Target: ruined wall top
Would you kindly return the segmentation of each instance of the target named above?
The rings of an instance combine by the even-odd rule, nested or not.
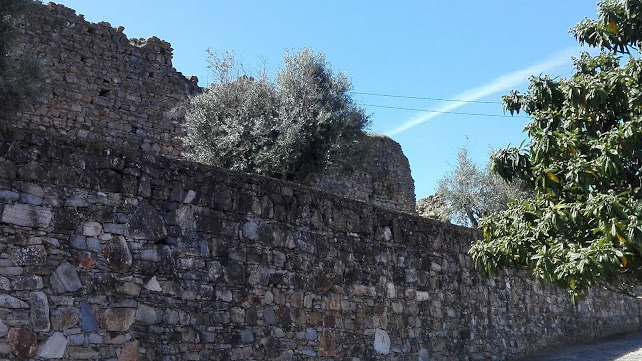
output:
[[[121,26],[116,28],[106,22],[93,23],[85,21],[83,16],[60,4],[35,5],[35,10],[25,17],[19,27],[19,40],[13,55],[32,54],[43,62],[44,90],[38,102],[17,115],[15,125],[20,128],[50,130],[73,139],[121,146],[181,159],[185,150],[181,140],[184,135],[182,117],[171,117],[170,110],[190,96],[200,92],[196,77],[185,77],[172,66],[172,48],[170,43],[155,37],[144,39],[128,39]],[[414,186],[408,162],[399,145],[391,139],[383,136],[368,136],[367,144],[371,151],[362,168],[351,174],[343,174],[326,177],[316,185],[324,190],[350,198],[364,201],[391,209],[414,213]]]
[[[48,129],[75,138],[116,144],[171,156],[180,156],[182,147],[180,139],[183,133],[180,120],[173,119],[166,113],[182,100],[199,91],[196,77],[186,77],[172,67],[172,49],[170,43],[154,37],[147,39],[128,39],[123,32],[123,27],[114,28],[108,22],[90,23],[73,10],[61,5],[51,3],[37,7],[23,19],[19,29],[20,37],[15,51],[15,55],[32,54],[42,61],[45,87],[38,103],[18,115],[17,127]]]

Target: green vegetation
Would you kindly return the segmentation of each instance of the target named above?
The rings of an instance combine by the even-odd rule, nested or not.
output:
[[[469,159],[467,148],[461,148],[458,153],[457,164],[453,172],[440,179],[436,194],[444,203],[444,212],[447,218],[452,222],[478,228],[478,220],[491,214],[506,209],[510,201],[524,199],[530,194],[524,190],[523,183],[519,181],[513,182],[507,182],[491,171],[491,167],[487,165],[484,169],[480,169]]]
[[[594,56],[585,53],[578,59],[574,59],[576,72],[569,79],[554,79],[547,76],[532,77],[526,95],[514,91],[504,97],[505,109],[511,113],[523,111],[533,118],[526,128],[532,140],[524,149],[510,148],[501,150],[492,157],[494,170],[506,180],[520,179],[535,190],[531,198],[510,205],[508,210],[484,219],[481,224],[485,238],[471,248],[472,257],[484,271],[490,272],[500,267],[529,268],[538,279],[557,284],[568,289],[573,300],[594,284],[615,285],[623,291],[622,275],[642,276],[642,91],[642,60],[639,55],[642,38],[642,0],[607,1],[599,3],[598,20],[585,20],[572,29],[574,36],[582,43],[601,48],[601,54]],[[621,54],[626,54],[624,63]]]
[[[341,168],[354,157],[359,148],[358,143],[369,120],[362,109],[355,104],[348,93],[352,84],[342,73],[334,75],[322,52],[315,54],[311,49],[303,49],[294,55],[286,54],[284,67],[279,71],[273,81],[263,72],[254,77],[246,75],[229,52],[223,55],[210,52],[209,63],[218,79],[202,94],[192,98],[187,110],[185,127],[187,131],[184,141],[190,148],[189,157],[194,160],[230,169],[262,174],[274,177],[304,182],[308,181],[329,168]]]
[[[26,11],[28,7],[34,4],[34,0],[0,0],[0,120],[8,118],[27,102],[34,99],[38,92],[38,84],[40,76],[40,64],[37,60],[30,56],[24,55],[18,58],[11,58],[10,53],[15,37],[15,24],[20,15]]]

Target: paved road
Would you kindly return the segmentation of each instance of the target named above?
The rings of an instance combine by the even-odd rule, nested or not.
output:
[[[555,348],[524,359],[523,361],[642,361],[642,331],[632,333],[612,336],[607,338],[584,344]]]

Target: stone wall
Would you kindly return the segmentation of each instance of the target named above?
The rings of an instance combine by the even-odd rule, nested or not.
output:
[[[555,343],[582,340],[640,328],[638,300],[596,288],[574,308],[564,291],[549,285],[540,285],[522,274],[509,272],[487,279],[474,270],[466,250],[478,234],[472,230],[387,210],[282,181],[232,172],[118,148],[101,149],[51,137],[14,131],[0,136],[0,358],[96,360],[510,360]]]
[[[195,77],[186,78],[172,67],[172,49],[169,43],[154,37],[147,39],[128,39],[123,32],[123,28],[114,28],[108,23],[90,23],[70,9],[53,3],[37,6],[25,17],[19,29],[20,37],[16,44],[15,55],[31,54],[41,60],[45,84],[43,93],[39,102],[20,114],[16,126],[27,128],[49,129],[72,138],[117,144],[155,153],[178,156],[182,149],[180,138],[182,134],[180,120],[171,119],[166,112],[190,95],[200,91]]]
[[[147,152],[181,158],[184,149],[181,140],[183,134],[181,117],[172,118],[167,112],[188,97],[201,91],[195,77],[185,77],[172,67],[172,49],[169,43],[154,37],[146,40],[126,38],[122,27],[114,28],[108,23],[90,23],[71,9],[52,3],[34,7],[34,11],[24,18],[19,30],[20,37],[13,55],[32,54],[42,61],[45,87],[39,102],[18,115],[15,127],[45,129],[76,139],[91,141],[98,147],[103,143],[129,147]],[[371,155],[364,163],[365,167],[352,174],[327,177],[317,185],[333,193],[402,211],[414,212],[414,183],[411,177],[408,162],[397,143],[383,136],[370,136],[368,143],[372,150]]]
[[[411,213],[415,213],[415,202],[414,181],[411,175],[409,163],[397,142],[384,135],[369,134],[364,139],[364,160],[355,171],[349,174],[342,174],[328,175],[319,180],[315,185],[323,190],[352,199],[363,201],[385,208]]]

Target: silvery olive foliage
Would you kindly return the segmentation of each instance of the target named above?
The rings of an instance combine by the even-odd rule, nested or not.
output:
[[[451,222],[477,228],[480,219],[507,208],[510,201],[525,199],[529,194],[521,181],[507,182],[492,171],[490,164],[481,169],[470,159],[467,148],[461,148],[458,153],[457,164],[454,170],[440,179],[436,193],[444,203],[444,212]]]
[[[187,108],[185,126],[187,134],[183,140],[190,150],[188,156],[194,160],[225,168],[303,182],[308,182],[332,167],[342,168],[349,165],[359,151],[359,141],[370,121],[362,108],[355,104],[349,94],[351,84],[343,73],[334,74],[323,53],[315,53],[311,49],[305,48],[294,54],[286,53],[283,66],[272,81],[264,71],[252,76],[247,74],[236,61],[233,53],[218,54],[210,51],[209,63],[217,79],[203,93],[192,98]]]
[[[598,20],[584,20],[570,31],[581,43],[600,48],[601,52],[594,56],[585,53],[575,60],[575,74],[566,79],[557,79],[546,76],[531,77],[529,91],[524,94],[514,91],[504,98],[505,109],[511,113],[523,111],[533,118],[526,128],[531,140],[527,147],[502,149],[493,156],[494,170],[507,180],[520,179],[534,189],[533,196],[523,201],[511,204],[507,210],[484,219],[479,227],[483,229],[484,239],[473,246],[470,252],[476,263],[487,273],[504,266],[530,269],[536,278],[567,288],[573,301],[582,296],[588,287],[598,284],[625,291],[623,280],[642,276],[642,60],[639,52],[642,41],[642,0],[608,0],[598,4]]]
[[[39,83],[41,76],[40,62],[30,55],[24,55],[16,58],[10,55],[15,39],[15,27],[19,17],[36,2],[32,0],[0,0],[0,120],[9,118],[27,103],[35,98],[39,92]]]

